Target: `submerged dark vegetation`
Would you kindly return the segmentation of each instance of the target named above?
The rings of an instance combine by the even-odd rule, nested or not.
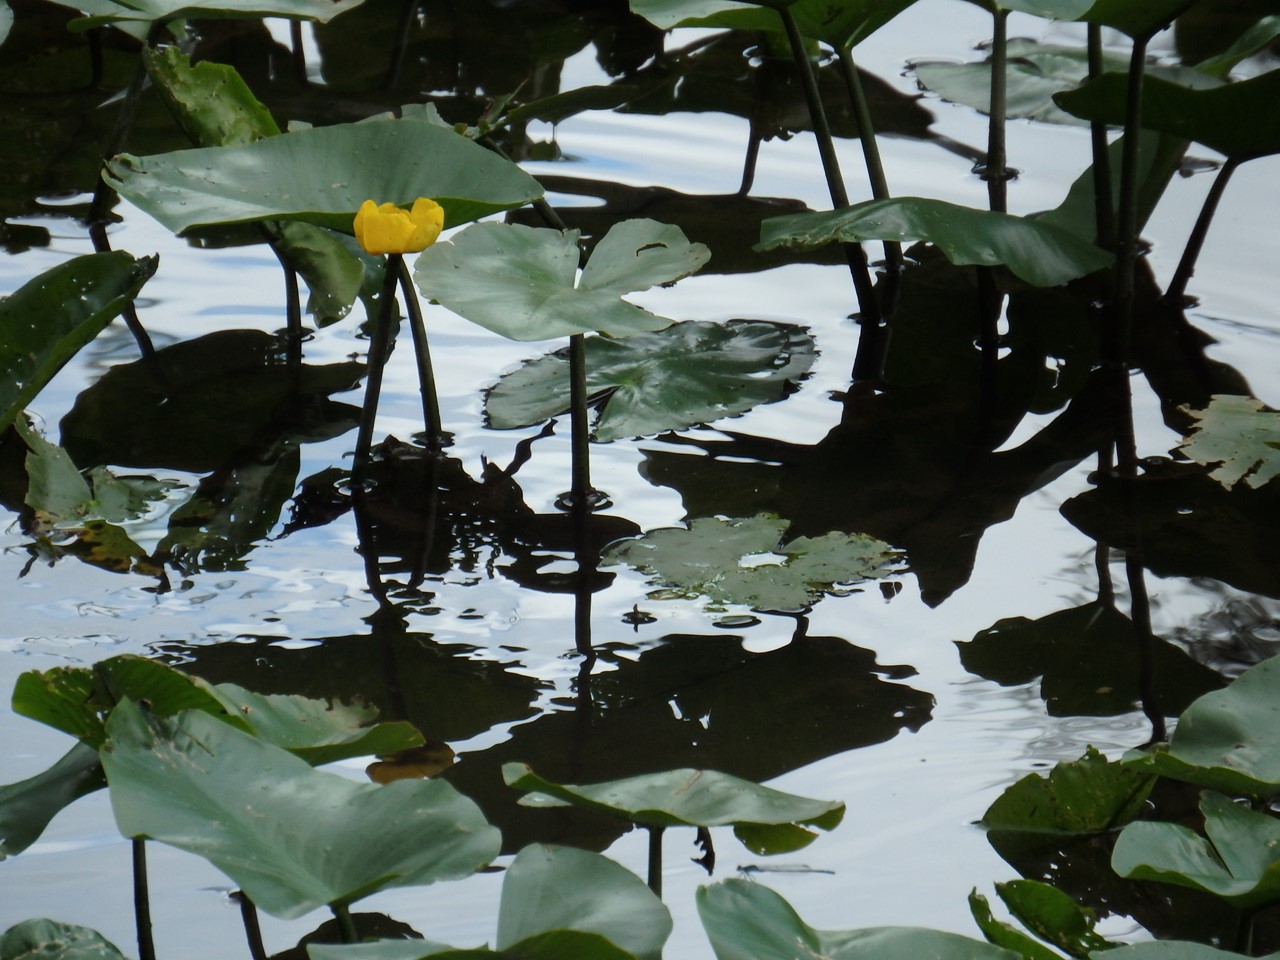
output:
[[[1146,712],[1151,737],[1118,761],[1094,752],[1012,785],[983,816],[991,843],[1021,877],[996,887],[1015,925],[971,895],[980,940],[918,927],[817,931],[767,886],[739,877],[701,888],[697,908],[717,957],[1141,957],[1202,960],[1280,949],[1275,906],[1280,899],[1280,663],[1267,659],[1231,680],[1151,632],[1144,573],[1210,578],[1265,597],[1280,597],[1280,422],[1234,370],[1205,356],[1206,338],[1183,315],[1218,199],[1240,164],[1280,151],[1280,72],[1264,69],[1280,25],[1275,4],[1172,0],[1012,0],[991,4],[992,43],[978,63],[916,65],[920,84],[990,116],[988,144],[975,150],[932,133],[927,110],[856,67],[856,49],[912,0],[656,0],[453,4],[435,0],[11,1],[0,5],[4,243],[11,254],[49,242],[43,197],[62,196],[99,251],[55,266],[0,301],[0,498],[21,520],[32,562],[89,563],[173,589],[175,578],[242,567],[290,508],[279,537],[353,515],[376,615],[371,636],[330,638],[255,685],[249,663],[279,656],[267,643],[194,649],[180,668],[132,655],[21,676],[14,711],[68,733],[76,742],[45,774],[0,789],[0,856],[20,855],[65,805],[104,787],[133,850],[139,956],[151,958],[145,843],[166,842],[209,859],[237,884],[250,954],[263,957],[256,911],[291,918],[327,906],[335,918],[289,955],[324,960],[466,956],[656,958],[672,926],[661,896],[663,843],[692,843],[710,873],[717,825],[761,856],[796,850],[840,824],[844,803],[785,795],[754,782],[928,722],[932,699],[843,639],[807,635],[807,612],[826,596],[875,585],[890,598],[908,571],[934,606],[967,581],[982,533],[1057,475],[1094,459],[1093,487],[1061,508],[1098,545],[1097,599],[1039,620],[1004,620],[960,646],[965,668],[1006,686],[1036,680],[1055,716]],[[687,429],[787,398],[812,364],[817,345],[805,326],[755,320],[674,323],[623,298],[699,271],[749,272],[803,259],[848,269],[860,340],[836,425],[819,444]],[[534,681],[411,635],[406,616],[431,607],[433,576],[482,566],[496,549],[517,584],[575,596],[576,701],[457,766],[446,743],[530,714]],[[752,134],[738,194],[711,197],[522,171],[519,160],[555,158],[528,126],[607,108],[651,114],[711,110],[746,116]],[[156,350],[139,300],[158,260],[109,249],[118,194],[198,246],[268,244],[281,263],[288,327],[277,335],[223,329]],[[473,477],[448,452],[455,425],[441,421],[420,295],[510,339],[568,341],[501,378],[484,396],[488,427],[529,431],[514,462]],[[622,563],[644,571],[663,595],[795,619],[791,645],[750,655],[731,634],[682,638],[624,662],[592,643],[590,603]],[[379,889],[461,879],[509,853],[493,948],[455,948],[351,907]],[[1007,214],[1004,123],[1013,117],[1091,125],[1094,155],[1058,208],[1031,217]],[[644,532],[591,483],[591,444],[658,433],[669,443],[646,455],[647,478],[682,492],[687,527]],[[1162,290],[1141,256],[1141,230],[1194,143],[1221,155],[1211,192],[1171,282]],[[876,132],[938,141],[987,181],[987,210],[892,194]],[[139,350],[79,394],[54,443],[23,414],[62,366],[118,318]],[[833,210],[751,195],[755,153],[762,139],[813,131]],[[421,386],[424,431],[409,442],[374,435],[382,369],[405,319]],[[440,204],[446,229],[488,218],[422,248],[353,240],[353,217],[366,199],[408,208],[421,197]],[[87,929],[35,918],[0,935],[0,957],[120,957],[118,949]],[[527,506],[516,474],[560,421],[573,433],[573,461],[557,513]],[[367,363],[308,364],[305,344],[361,306],[370,343]],[[1132,389],[1150,390],[1184,441],[1172,457],[1139,457]],[[1080,22],[1079,45],[1051,47],[1006,38],[1010,11]],[[150,551],[129,530],[173,492],[164,470],[201,474]],[[354,431],[355,459],[299,479],[299,445]],[[648,883],[597,852],[631,827],[650,835]],[[559,64],[590,45],[611,82],[561,91]],[[1135,917],[1155,942],[1122,946],[1094,929],[1110,913]],[[313,767],[360,755],[378,757],[363,785]],[[840,171],[832,137],[860,139],[866,180]],[[1149,59],[1148,43],[1173,26],[1177,58]],[[1016,448],[1001,446],[1031,414],[1048,423]],[[273,40],[261,17],[290,18],[292,47]],[[306,63],[301,23],[311,21],[320,64]],[[1111,584],[1109,551],[1123,551],[1127,583]],[[682,47],[669,28],[715,26]],[[360,408],[332,399],[364,380]],[[543,191],[604,203],[552,206]],[[548,554],[574,559],[572,573],[547,566]]]

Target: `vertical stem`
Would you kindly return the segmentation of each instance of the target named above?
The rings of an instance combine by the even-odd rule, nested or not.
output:
[[[859,137],[872,194],[875,199],[888,199],[890,194],[879,150],[873,121],[851,48],[843,46],[838,52],[845,84],[858,128]],[[884,246],[885,257],[891,271],[898,271],[901,266],[901,247],[900,243],[885,241]]]
[[[1220,200],[1231,177],[1241,161],[1228,159],[1215,178],[1202,207],[1169,287],[1164,296],[1167,301],[1177,307],[1181,307],[1187,285],[1194,272],[1195,265],[1202,248]]]
[[[573,507],[586,506],[591,502],[595,493],[590,481],[590,444],[588,414],[587,376],[584,334],[574,334],[570,338],[571,456],[571,503]]]
[[[1009,175],[1007,167],[1006,146],[1007,76],[1007,10],[997,9],[993,15],[992,65],[987,160],[983,175],[987,183],[990,209],[997,212],[1007,212],[1007,182]]]
[[[397,258],[400,289],[409,319],[417,363],[419,384],[426,434],[426,448],[432,452],[437,452],[446,445],[445,435],[442,428],[438,396],[425,323],[409,269],[403,258]]]
[[[348,907],[344,904],[334,904],[331,908],[339,925],[344,943],[358,943],[358,936],[356,928]]]
[[[306,87],[308,82],[306,58],[301,21],[295,19],[290,21],[290,30],[291,52],[295,80],[301,87]]]
[[[394,44],[388,64],[388,68],[383,83],[383,88],[387,90],[393,88],[399,79],[407,46],[407,35],[412,25],[414,16],[418,5],[418,0],[404,0],[398,25]]]
[[[129,331],[134,338],[142,358],[150,368],[157,380],[168,392],[169,386],[157,360],[154,346],[138,315],[134,301],[129,300],[122,310],[122,316]],[[107,235],[105,222],[99,219],[90,223],[89,234],[96,253],[108,252],[112,249]]]
[[[1134,40],[1129,69],[1117,226],[1118,230],[1112,304],[1111,324],[1114,328],[1116,356],[1111,359],[1122,364],[1127,362],[1133,310],[1138,212],[1138,153],[1145,57],[1149,37],[1141,37]]]
[[[255,905],[242,891],[237,891],[234,895],[239,904],[244,928],[252,960],[268,960],[261,934],[261,930]]]
[[[140,960],[156,960],[151,923],[145,843],[144,839],[135,837],[131,840],[134,889],[134,907],[137,938]]]
[[[362,408],[352,471],[356,487],[360,487],[367,472],[372,442],[372,437],[380,395],[384,368],[395,339],[393,312],[401,255],[392,253],[387,259],[379,303],[379,311],[370,339],[365,399]]]
[[[648,886],[655,895],[661,898],[662,894],[662,839],[665,827],[661,826],[651,826],[647,827],[649,835],[648,856]]]
[[[288,365],[296,387],[301,375],[303,334],[302,326],[300,296],[297,272],[282,260],[281,264],[284,271],[286,292],[287,352]]]
[[[1098,245],[1106,249],[1115,249],[1115,211],[1112,190],[1110,160],[1107,138],[1107,124],[1094,119],[1090,124],[1095,211],[1095,234]],[[1088,75],[1091,80],[1101,75],[1104,71],[1100,24],[1089,23],[1087,28]]]

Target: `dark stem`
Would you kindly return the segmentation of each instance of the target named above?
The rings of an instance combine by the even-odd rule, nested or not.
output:
[[[438,396],[426,329],[420,305],[408,266],[402,258],[398,257],[398,271],[400,287],[409,321],[417,361],[418,375],[426,437],[426,448],[431,452],[437,452],[446,446],[446,437],[442,428]]]
[[[648,826],[649,839],[648,850],[648,886],[655,895],[661,898],[662,894],[662,839],[665,827],[661,826]]]
[[[1141,116],[1141,104],[1147,42],[1149,38],[1141,37],[1134,40],[1129,69],[1117,226],[1118,230],[1110,325],[1114,328],[1114,356],[1110,358],[1114,363],[1127,363],[1132,321],[1137,248],[1139,135]],[[1121,456],[1121,469],[1125,465]]]
[[[1110,566],[1111,548],[1106,542],[1096,541],[1095,558],[1095,568],[1098,580],[1098,600],[1103,603],[1114,604],[1115,595]],[[1097,459],[1097,470],[1100,475],[1107,476],[1113,472],[1114,462],[1114,447],[1112,443],[1108,443],[1099,448]]]
[[[1095,120],[1090,122],[1094,194],[1095,202],[1095,231],[1097,244],[1106,249],[1115,249],[1115,213],[1111,179],[1110,158],[1107,139],[1107,125],[1101,121]],[[1090,23],[1087,28],[1088,73],[1090,80],[1101,75],[1105,71],[1101,35],[1101,25]]]
[[[267,955],[261,934],[261,930],[255,905],[242,891],[236,891],[234,897],[239,903],[243,925],[252,960],[267,960]]]
[[[156,960],[150,912],[148,879],[145,844],[145,839],[135,837],[131,840],[134,889],[134,908],[138,947],[140,960]]]
[[[1007,212],[1007,183],[1009,176],[1006,153],[1007,71],[1007,28],[1008,10],[997,9],[993,16],[993,34],[991,60],[992,70],[991,79],[987,161],[982,177],[987,181],[990,210],[997,212]]]
[[[1252,956],[1254,948],[1254,938],[1255,918],[1259,908],[1249,908],[1237,910],[1237,922],[1235,938],[1234,951],[1245,956]]]
[[[358,943],[358,936],[354,922],[346,905],[340,904],[335,904],[330,907],[338,922],[344,943]]]
[[[742,175],[737,194],[745,197],[750,193],[755,177],[760,147],[763,139],[757,128],[756,124],[752,122],[749,131],[747,149],[744,159]]]
[[[301,375],[303,335],[300,296],[297,271],[281,259],[281,265],[284,272],[286,293],[287,355],[288,367],[294,379],[295,389],[299,384]]]
[[[394,44],[388,65],[388,69],[383,82],[383,88],[388,90],[394,87],[399,79],[407,46],[407,34],[412,26],[414,17],[418,4],[418,0],[404,0],[398,25]]]
[[[1241,161],[1231,159],[1226,161],[1216,176],[1206,197],[1172,280],[1164,296],[1167,302],[1179,308],[1183,305],[1187,284],[1194,273],[1195,266],[1220,200],[1232,175]]]
[[[590,504],[595,494],[590,478],[590,438],[585,338],[582,333],[570,336],[571,455],[571,503],[574,508]]]
[[[366,392],[359,425],[352,472],[356,487],[360,489],[367,474],[377,409],[380,397],[384,368],[394,343],[396,330],[393,315],[401,254],[390,254],[387,259],[383,283],[380,294],[378,315],[371,333],[366,380]]]
[[[295,19],[290,21],[290,36],[292,61],[295,81],[302,87],[306,87],[308,83],[307,68],[301,21]]]
[[[873,198],[878,199],[888,199],[890,194],[882,163],[870,110],[851,49],[843,47],[838,51],[846,88],[858,128],[859,136]],[[900,243],[887,241],[883,245],[886,262],[891,272],[900,271],[902,255]]]
[[[138,316],[134,301],[129,300],[122,310],[122,316],[129,331],[134,338],[139,350],[140,355],[166,393],[170,392],[169,385],[157,359],[153,343]],[[89,234],[96,253],[110,252],[111,248],[104,221],[98,220],[90,223]]]
[[[1003,294],[996,285],[993,268],[979,265],[976,269],[980,316],[978,336],[981,355],[981,367],[979,417],[984,435],[986,431],[986,425],[991,423],[997,407],[996,399],[999,353],[999,322],[1003,305]]]

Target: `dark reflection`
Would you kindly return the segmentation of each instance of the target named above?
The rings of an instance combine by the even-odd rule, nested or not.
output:
[[[531,841],[561,842],[601,849],[627,827],[616,821],[565,810],[536,810],[516,805],[517,796],[501,781],[500,765],[513,761],[528,763],[541,775],[560,782],[587,783],[682,767],[712,768],[760,782],[831,755],[890,739],[903,730],[917,730],[930,719],[933,696],[896,681],[915,674],[913,667],[877,665],[874,654],[836,637],[800,637],[786,646],[763,654],[744,651],[741,637],[718,633],[707,635],[670,635],[632,661],[611,645],[596,645],[600,660],[613,668],[591,675],[589,716],[579,698],[576,709],[548,713],[513,730],[509,740],[478,753],[463,755],[446,777],[475,800],[503,833],[505,850],[512,851]]]

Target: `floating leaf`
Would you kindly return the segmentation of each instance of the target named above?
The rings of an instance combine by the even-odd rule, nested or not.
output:
[[[1272,108],[1280,97],[1280,72],[1270,71],[1246,80],[1200,89],[1168,81],[1156,76],[1144,78],[1142,90],[1141,124],[1144,128],[1156,130],[1200,143],[1238,161],[1280,153],[1280,119]],[[1114,125],[1124,124],[1128,82],[1124,74],[1103,74],[1078,89],[1054,95],[1058,106],[1077,116]]]
[[[1204,410],[1181,409],[1197,421],[1190,435],[1177,449],[1195,462],[1208,466],[1217,465],[1209,475],[1229,490],[1243,479],[1250,488],[1259,488],[1280,474],[1280,413],[1268,410],[1256,398],[1230,395],[1214,395]]]
[[[11,927],[0,936],[0,957],[4,960],[125,960],[124,954],[100,934],[88,928],[45,919],[34,919],[24,921]]]
[[[1202,793],[1200,808],[1204,816],[1207,839],[1180,824],[1142,821],[1128,825],[1118,838],[1112,857],[1112,867],[1123,877],[1161,881],[1208,892],[1222,898],[1243,911],[1280,901],[1280,820],[1264,813],[1256,812],[1214,791]]]
[[[856,242],[875,240],[906,242],[923,240],[936,245],[953,264],[1005,265],[1016,275],[1035,286],[1054,286],[1107,267],[1113,261],[1112,255],[1068,232],[1033,219],[961,206],[943,201],[921,198],[895,198],[869,201],[838,210],[803,213],[768,219],[761,225],[761,242],[757,249],[768,250],[781,246],[807,249],[833,242]]]
[[[808,926],[783,897],[761,885],[741,879],[730,879],[714,885],[701,887],[697,893],[697,905],[702,924],[719,960],[760,960],[766,958],[822,957],[826,960],[952,960],[1022,960],[1021,955],[994,945],[951,933],[912,927],[880,927],[839,931],[821,931]]]
[[[423,295],[439,302],[462,317],[515,341],[549,339],[596,331],[619,337],[664,328],[672,322],[620,298],[625,294],[669,284],[698,270],[711,255],[704,245],[689,242],[679,228],[643,218],[618,222],[598,244],[578,278],[579,234],[513,224],[485,223],[472,226],[447,242],[435,244],[419,255],[413,273]]]
[[[599,407],[593,436],[600,441],[653,434],[740,414],[757,405],[782,399],[788,386],[806,374],[817,354],[811,337],[800,327],[763,321],[733,321],[728,323],[686,322],[619,340],[592,336],[585,341],[588,393]],[[566,412],[570,406],[569,355],[567,348],[529,361],[500,380],[487,394],[485,409],[490,427],[506,429],[531,425]]]
[[[825,0],[783,0],[777,3],[740,3],[729,0],[630,0],[631,10],[661,29],[670,29],[677,26],[723,27],[742,30],[781,32],[785,29],[777,13],[763,6],[787,6],[795,18],[802,37],[826,42],[837,48],[849,48],[859,43],[912,4],[915,0],[845,0],[837,5]]]
[[[1148,773],[1133,770],[1123,762],[1113,763],[1090,746],[1080,760],[1058,762],[1047,778],[1031,773],[1007,788],[988,808],[981,822],[987,829],[1060,834],[1088,834],[1110,830],[1133,819],[1141,809],[1156,779]]]
[[[16,417],[76,352],[95,338],[130,302],[157,267],[157,258],[136,259],[123,251],[80,256],[45,272],[0,301],[0,432],[8,427]]]
[[[34,843],[54,816],[77,799],[106,785],[96,749],[83,743],[78,743],[51,767],[31,778],[0,787],[0,860],[18,854]],[[0,957],[7,958],[11,955],[0,948]]]
[[[361,784],[312,768],[304,761],[196,710],[168,719],[150,717],[128,699],[113,710],[102,755],[118,826],[127,837],[149,837],[205,857],[227,874],[259,908],[282,918],[297,917],[320,905],[347,905],[380,889],[466,877],[490,861],[500,850],[500,838],[473,803],[441,780],[402,780],[386,785]]]
[[[832,532],[816,538],[803,537],[781,544],[788,522],[766,514],[748,518],[724,519],[709,517],[695,518],[688,528],[664,528],[647,532],[644,537],[612,544],[603,554],[604,562],[624,562],[645,572],[667,588],[666,595],[706,599],[713,604],[743,603],[759,610],[793,610],[802,608],[839,587],[895,573],[901,552],[870,536]]]
[[[992,911],[988,900],[975,889],[969,895],[968,900],[971,914],[982,933],[991,944],[1011,950],[1020,955],[1026,960],[1061,960],[1060,955],[1046,947],[1009,923],[997,920]]]
[[[1184,712],[1167,747],[1157,747],[1150,755],[1138,755],[1129,762],[1160,774],[1235,795],[1271,798],[1280,792],[1280,660],[1274,657],[1246,670],[1226,688],[1202,696]]]
[[[997,892],[1013,915],[1038,937],[1062,950],[1070,956],[1083,959],[1096,950],[1106,950],[1116,945],[1096,932],[1097,917],[1095,911],[1080,906],[1067,894],[1052,885],[1034,880],[1024,879],[995,884]]]
[[[141,157],[124,154],[110,160],[104,177],[125,197],[179,235],[195,227],[266,220],[301,220],[350,234],[355,214],[364,199],[374,198],[383,203],[409,204],[419,197],[429,197],[445,207],[446,226],[454,226],[525,203],[542,195],[542,187],[519,167],[448,129],[419,119],[380,119],[299,130],[236,147],[212,147]]]
[[[530,793],[520,801],[525,806],[577,806],[652,827],[683,826],[707,827],[733,824],[740,839],[754,852],[764,855],[794,851],[808,844],[817,836],[808,826],[830,831],[842,820],[845,806],[842,802],[814,800],[786,793],[716,771],[682,769],[587,785],[557,784],[539,777],[526,764],[510,763],[503,765],[503,777],[510,786]]]

